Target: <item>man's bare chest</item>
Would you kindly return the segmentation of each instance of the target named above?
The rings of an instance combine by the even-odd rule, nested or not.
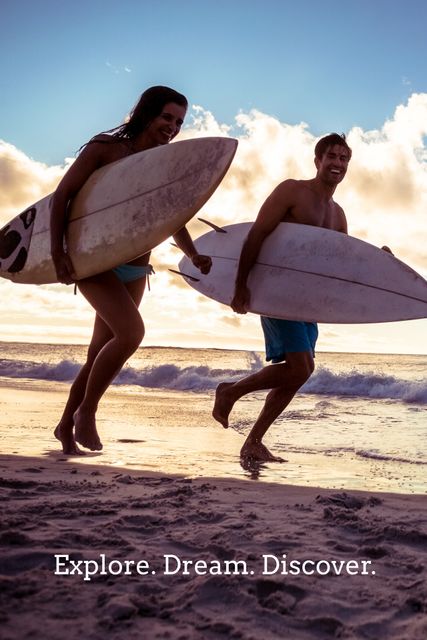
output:
[[[285,216],[284,221],[294,222],[331,229],[339,229],[340,225],[340,217],[337,205],[333,202],[326,203],[318,200],[313,199],[302,203],[297,203],[289,209]]]

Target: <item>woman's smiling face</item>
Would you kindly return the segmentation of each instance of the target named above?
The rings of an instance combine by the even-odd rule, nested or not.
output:
[[[176,103],[170,102],[165,105],[160,114],[153,119],[144,131],[145,137],[154,146],[163,145],[169,143],[179,132],[183,124],[186,113],[186,108]]]

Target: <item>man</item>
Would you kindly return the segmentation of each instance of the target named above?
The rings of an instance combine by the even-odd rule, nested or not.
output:
[[[332,198],[337,186],[345,177],[352,152],[344,137],[334,133],[319,140],[315,147],[316,176],[309,180],[285,180],[276,187],[262,206],[242,248],[235,285],[234,297],[230,305],[236,313],[246,313],[250,300],[250,292],[247,285],[248,275],[256,260],[264,240],[282,221],[323,227],[347,234],[347,221],[343,210]],[[274,363],[235,383],[222,383],[217,387],[213,417],[227,429],[228,417],[235,402],[244,395],[259,390],[270,389],[263,408],[252,428],[240,452],[241,457],[264,461],[284,461],[272,454],[262,442],[263,437],[272,423],[289,404],[298,390],[310,377],[314,369],[314,351],[318,333],[317,324],[261,317],[266,346],[266,359]]]

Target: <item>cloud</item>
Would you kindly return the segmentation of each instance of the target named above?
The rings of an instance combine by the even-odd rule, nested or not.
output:
[[[3,224],[19,213],[29,205],[34,203],[53,191],[68,167],[73,159],[66,159],[63,166],[50,166],[32,159],[12,145],[0,139],[0,224]]]
[[[427,154],[427,94],[413,94],[378,130],[364,131],[358,126],[347,133],[353,155],[347,178],[337,189],[336,200],[346,209],[350,233],[378,245],[387,244],[403,260],[425,275],[427,271]],[[221,225],[254,219],[262,203],[276,185],[286,178],[306,179],[314,176],[313,150],[318,137],[311,132],[308,124],[289,125],[255,109],[237,114],[233,123],[223,124],[210,112],[197,105],[192,110],[189,126],[184,129],[179,139],[215,135],[232,135],[240,140],[235,159],[219,188],[198,215]],[[151,280],[152,290],[143,298],[142,311],[147,324],[147,336],[151,344],[204,344],[242,348],[262,348],[262,337],[256,316],[237,317],[225,307],[196,293],[179,277],[167,272],[168,267],[176,268],[182,254],[167,241],[153,251],[152,261],[157,273]],[[0,318],[1,327],[14,327],[14,318],[22,330],[21,339],[27,339],[32,326],[45,326],[48,335],[62,336],[89,336],[94,313],[81,296],[73,297],[70,289],[57,285],[50,287],[27,287],[0,280],[3,312]],[[53,190],[72,160],[66,159],[63,166],[48,166],[28,157],[12,145],[0,140],[0,223],[4,224],[12,217]],[[362,333],[340,328],[324,334],[323,344],[339,349],[360,348]],[[207,227],[193,218],[188,226],[194,238],[206,232]],[[370,348],[386,349],[390,347],[381,329]],[[367,340],[367,329],[363,328],[363,341]]]
[[[131,73],[132,69],[127,65],[120,67],[108,61],[107,60],[105,64],[109,70],[116,75],[120,74],[123,71],[127,73]]]
[[[335,198],[344,208],[348,217],[350,233],[378,245],[389,244],[398,257],[411,263],[415,269],[427,271],[427,256],[424,249],[427,239],[427,93],[411,95],[406,104],[397,107],[392,118],[386,121],[380,130],[367,131],[355,126],[348,134],[348,141],[354,152],[346,180],[337,189]],[[210,112],[204,112],[201,107],[197,107],[196,115],[185,133],[187,137],[206,135],[233,135],[239,139],[239,146],[233,164],[219,188],[203,209],[201,215],[220,225],[254,219],[265,198],[279,182],[287,178],[306,179],[314,176],[315,171],[313,161],[314,147],[318,137],[314,136],[305,122],[291,126],[257,110],[238,114],[232,127],[218,123]]]
[[[427,94],[413,94],[405,106],[401,105],[396,109],[393,119],[386,122],[381,130],[364,132],[359,128],[352,129],[348,136],[348,140],[354,151],[350,175],[350,187],[371,208],[409,213],[427,193],[427,175],[425,139],[427,132]]]
[[[225,315],[220,318],[220,321],[232,326],[238,328],[241,326],[241,318],[236,315],[231,315],[229,316]]]
[[[117,74],[119,73],[119,69],[114,65],[112,64],[108,61],[105,62],[106,66],[113,72],[111,73]]]

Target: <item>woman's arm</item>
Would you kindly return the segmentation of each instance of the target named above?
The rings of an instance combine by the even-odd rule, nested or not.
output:
[[[177,232],[173,237],[177,245],[192,262],[194,266],[200,270],[204,274],[209,273],[212,265],[211,257],[198,254],[187,228],[185,226]]]
[[[50,232],[51,238],[51,252],[57,275],[58,281],[67,284],[73,283],[73,265],[64,248],[64,236],[66,220],[66,214],[70,201],[77,193],[92,173],[102,165],[102,154],[105,146],[93,142],[84,149],[62,179],[52,197],[51,202]]]

